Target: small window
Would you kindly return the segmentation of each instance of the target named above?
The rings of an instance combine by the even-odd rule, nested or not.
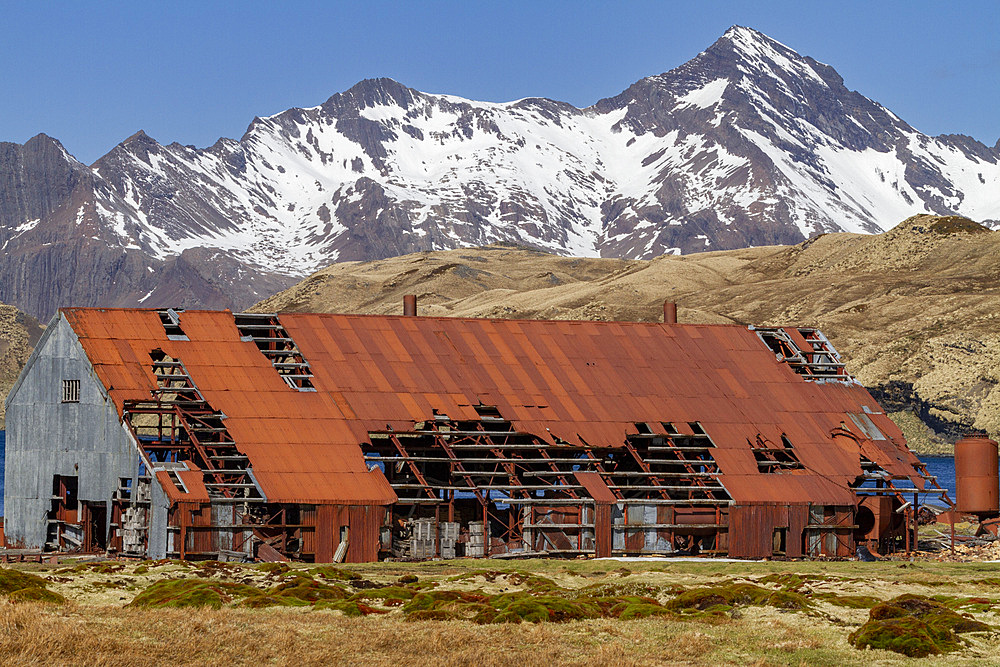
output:
[[[80,394],[80,380],[63,380],[62,387],[62,403],[78,403]]]

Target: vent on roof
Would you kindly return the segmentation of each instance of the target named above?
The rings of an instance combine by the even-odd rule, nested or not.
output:
[[[822,332],[817,329],[808,327],[790,328],[763,328],[751,327],[762,341],[774,352],[778,360],[788,364],[793,371],[809,380],[834,380],[852,382],[853,378],[847,372],[839,354]]]
[[[294,341],[281,324],[276,314],[234,313],[234,319],[243,341],[253,342],[264,356],[268,359],[289,387],[301,391],[316,391],[312,381],[313,375],[310,367]]]
[[[168,340],[188,341],[189,339],[180,326],[179,315],[184,309],[175,309],[169,308],[157,311],[166,333]]]

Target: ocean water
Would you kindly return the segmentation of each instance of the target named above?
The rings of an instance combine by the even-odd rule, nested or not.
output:
[[[926,464],[929,474],[937,477],[938,484],[942,487],[948,490],[949,497],[953,502],[956,498],[956,488],[954,458],[949,456],[920,456],[919,458]],[[937,498],[929,495],[925,500],[921,498],[921,501],[936,505],[942,505],[943,503],[937,502]]]

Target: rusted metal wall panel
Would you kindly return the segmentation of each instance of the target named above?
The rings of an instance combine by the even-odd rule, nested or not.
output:
[[[319,505],[316,507],[315,540],[314,546],[315,552],[315,562],[322,563],[332,562],[333,557],[339,538],[337,529],[339,525],[335,525],[336,513],[333,505]]]
[[[537,527],[532,529],[533,543],[533,551],[571,551],[579,549],[579,542],[577,538],[579,531],[578,525],[582,522],[581,507],[567,506],[549,507],[535,506],[531,515],[535,523],[542,525],[553,525],[554,529]],[[560,527],[569,524],[566,528]]]
[[[598,557],[610,557],[612,552],[612,527],[611,504],[597,504],[595,514],[595,555]]]
[[[298,507],[299,519],[299,523],[306,527],[300,530],[299,534],[301,541],[301,551],[305,554],[316,554],[317,509],[315,505],[301,505]]]
[[[379,542],[379,533],[386,510],[380,506],[352,506],[349,511],[350,541],[346,559],[349,562],[371,562],[378,560]]]
[[[788,530],[786,548],[786,554],[788,557],[795,558],[804,556],[805,532],[805,527],[808,523],[809,509],[808,505],[801,504],[788,506]]]
[[[789,523],[788,507],[783,505],[757,504],[735,505],[730,511],[728,555],[738,558],[752,558],[757,559],[773,556],[774,550],[775,528],[787,527]]]

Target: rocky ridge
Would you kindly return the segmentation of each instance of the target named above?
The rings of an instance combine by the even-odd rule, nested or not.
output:
[[[636,258],[797,242],[830,231],[875,233],[914,213],[962,214],[991,225],[1000,223],[1000,151],[963,136],[927,137],[875,102],[847,88],[836,71],[752,29],[734,26],[702,53],[676,69],[638,81],[623,92],[583,109],[550,99],[532,98],[499,104],[420,92],[388,79],[366,80],[318,105],[254,119],[241,140],[222,139],[208,148],[159,143],[140,130],[89,167],[76,161],[53,139],[40,135],[23,145],[0,144],[0,298],[44,319],[62,305],[246,306],[332,262],[379,259],[419,251],[515,242],[566,256]]]

